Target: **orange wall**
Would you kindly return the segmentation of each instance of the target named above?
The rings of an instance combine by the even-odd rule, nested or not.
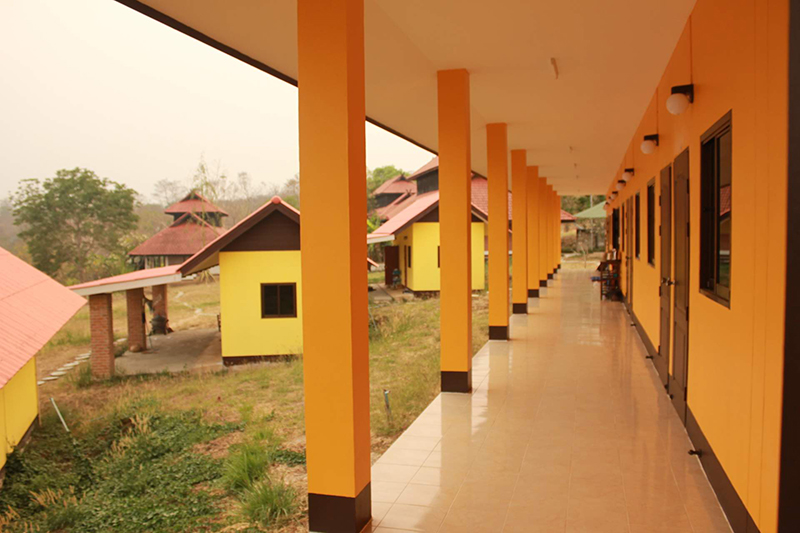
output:
[[[776,532],[783,346],[783,318],[785,283],[788,45],[788,0],[698,0],[693,12],[632,141],[632,145],[612,182],[612,187],[625,167],[635,167],[635,176],[611,207],[617,207],[638,191],[641,195],[642,249],[640,259],[634,261],[633,309],[655,346],[659,339],[660,240],[656,234],[656,268],[647,264],[646,217],[646,183],[655,177],[657,195],[660,191],[660,171],[688,146],[690,151],[690,300],[688,404],[734,487],[762,532]],[[733,113],[732,260],[731,305],[728,309],[699,292],[700,136],[731,109]],[[665,103],[673,85],[695,84],[695,103],[679,117],[668,114]],[[638,149],[644,135],[658,132],[661,141],[654,155],[645,155]],[[660,224],[660,210],[656,208],[656,225]]]

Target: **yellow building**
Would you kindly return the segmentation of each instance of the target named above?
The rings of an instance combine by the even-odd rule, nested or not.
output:
[[[189,259],[179,268],[184,277],[219,265],[221,310],[222,356],[225,364],[234,364],[256,359],[302,354],[302,316],[300,246],[300,213],[277,197],[274,198]]]
[[[0,247],[0,468],[4,467],[8,454],[23,441],[32,430],[39,413],[36,364],[35,355],[86,301],[82,298]]]
[[[440,291],[441,255],[439,213],[439,191],[430,191],[416,196],[412,202],[388,221],[368,236],[368,242],[391,242],[384,248],[387,279],[395,269],[399,270],[401,282],[407,288],[415,292]],[[487,215],[473,204],[471,222],[471,282],[472,290],[485,290],[485,275],[484,244]]]

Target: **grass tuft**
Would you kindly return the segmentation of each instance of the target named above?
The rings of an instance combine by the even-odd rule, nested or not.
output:
[[[256,482],[263,477],[272,461],[271,449],[258,443],[248,443],[239,446],[229,455],[224,464],[222,480],[224,486],[229,490],[237,492],[252,488]]]
[[[241,512],[244,518],[251,523],[267,527],[275,526],[288,519],[297,511],[297,491],[284,482],[265,479],[246,491],[241,501]]]

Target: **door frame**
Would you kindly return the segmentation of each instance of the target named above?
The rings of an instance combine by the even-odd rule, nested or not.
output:
[[[664,386],[668,389],[670,369],[670,355],[672,324],[672,292],[671,288],[672,264],[672,178],[672,162],[659,172],[659,194],[658,206],[660,214],[659,233],[660,259],[659,272],[660,276],[659,291],[660,327],[658,348],[655,354],[654,363]],[[666,318],[664,315],[666,309]]]
[[[679,280],[675,280],[672,299],[672,318],[671,322],[672,330],[671,336],[673,351],[675,355],[672,372],[670,373],[668,390],[673,404],[683,423],[687,424],[688,404],[688,375],[689,345],[688,341],[689,331],[689,309],[691,293],[690,287],[691,273],[691,236],[690,232],[691,212],[690,180],[691,162],[689,148],[687,147],[674,159],[672,168],[673,196],[673,230],[672,234],[674,238],[673,275],[677,277],[678,267],[677,247],[678,237],[682,232],[685,236],[685,266],[686,278],[683,284],[686,289],[686,344],[683,365],[683,391],[674,373],[678,363],[676,336],[678,332],[676,325],[678,314],[676,307],[678,300],[677,295]],[[679,228],[677,215],[679,202],[678,193],[680,189],[678,185],[678,160],[685,155],[687,160],[686,165],[686,195],[685,199],[686,211],[686,228]]]

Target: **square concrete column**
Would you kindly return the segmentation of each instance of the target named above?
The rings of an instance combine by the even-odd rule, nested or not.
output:
[[[146,349],[146,340],[145,323],[143,303],[144,297],[144,288],[126,290],[127,315],[128,337],[128,347],[131,352],[139,352]]]
[[[439,206],[441,261],[440,278],[441,282],[440,301],[440,338],[441,392],[469,392],[472,388],[471,372],[472,364],[471,230],[471,160],[470,127],[470,95],[469,74],[465,69],[442,70],[437,73],[438,96],[439,182],[440,199]]]
[[[539,191],[539,211],[540,215],[539,234],[539,241],[542,248],[544,250],[548,241],[548,237],[549,226],[547,223],[547,219],[549,211],[549,200],[547,194],[547,182],[545,177],[540,177],[538,181]],[[547,253],[540,253],[539,260],[538,278],[540,287],[547,287],[547,278],[549,263],[549,257]]]
[[[317,532],[357,533],[368,527],[371,517],[371,466],[367,276],[363,270],[367,255],[366,232],[366,211],[364,23],[364,0],[298,0],[299,144],[300,180],[302,191],[301,255],[303,320],[305,416],[308,486],[309,530]]]
[[[503,123],[487,124],[488,206],[489,290],[489,338],[493,340],[507,340],[509,320],[509,279],[508,206],[508,168],[507,125]]]
[[[158,285],[152,287],[152,297],[154,310],[154,314],[162,316],[168,320],[168,290],[167,285]]]
[[[542,213],[540,212],[538,178],[539,171],[538,166],[527,166],[527,175],[528,181],[526,185],[527,209],[527,268],[528,298],[539,298],[539,255],[545,253],[544,243],[540,243],[539,236],[539,226],[542,222]]]
[[[512,195],[512,309],[514,314],[527,314],[528,285],[527,278],[527,256],[528,252],[527,239],[527,155],[525,150],[511,150]]]
[[[113,317],[112,312],[112,294],[97,294],[89,296],[90,315],[91,351],[90,363],[93,376],[100,378],[106,378],[114,375]]]

